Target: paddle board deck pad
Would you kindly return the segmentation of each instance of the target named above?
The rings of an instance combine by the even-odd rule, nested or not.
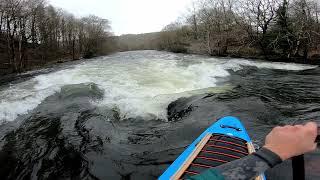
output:
[[[199,174],[207,169],[215,167],[244,157],[256,151],[249,136],[239,119],[229,116],[220,119],[212,125],[206,130],[183,152],[169,167],[159,178],[159,180],[167,180],[186,179],[191,176]],[[258,177],[257,176],[256,180],[266,180],[265,176],[262,175]]]

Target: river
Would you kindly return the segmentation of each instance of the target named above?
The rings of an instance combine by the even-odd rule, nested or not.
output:
[[[274,63],[263,61],[229,58],[217,58],[195,55],[177,54],[155,51],[132,51],[76,62],[36,73],[28,72],[30,76],[0,85],[0,179],[156,179],[197,136],[218,118],[228,115],[239,117],[243,122],[255,143],[261,146],[266,134],[276,125],[303,123],[310,120],[320,121],[320,68],[315,66],[296,64]],[[320,179],[320,153],[317,151],[306,155],[307,179]],[[281,165],[267,172],[267,177],[274,179],[292,179],[289,160]]]

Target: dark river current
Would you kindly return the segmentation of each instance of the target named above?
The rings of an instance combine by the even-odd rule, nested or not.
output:
[[[137,51],[135,52],[126,52],[84,61],[80,61],[36,72],[29,72],[10,82],[3,83],[0,87],[0,179],[116,179],[127,180],[156,179],[198,135],[219,118],[228,115],[236,116],[242,120],[254,142],[261,146],[267,133],[276,125],[297,124],[312,120],[320,122],[320,69],[315,66],[266,62],[243,59],[216,58],[192,55],[176,54],[154,51]],[[307,179],[320,179],[320,153],[317,151],[306,155],[305,159]],[[291,162],[288,161],[267,172],[268,179],[292,179]]]

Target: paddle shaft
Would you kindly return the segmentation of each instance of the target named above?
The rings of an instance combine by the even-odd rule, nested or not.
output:
[[[298,155],[300,156],[293,157],[292,160],[292,166],[293,176],[293,180],[305,180],[305,170],[304,155]],[[318,127],[318,135],[316,139],[316,143],[320,143],[320,127]]]
[[[293,157],[292,160],[292,168],[293,176],[293,180],[305,180],[305,168],[304,159],[304,155],[298,155],[300,156]]]

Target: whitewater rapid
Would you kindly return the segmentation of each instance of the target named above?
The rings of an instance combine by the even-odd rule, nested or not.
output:
[[[131,118],[140,117],[153,119],[156,118],[165,120],[167,115],[166,109],[169,103],[181,97],[192,95],[196,93],[227,91],[230,87],[227,80],[230,75],[229,70],[236,71],[240,70],[245,66],[254,66],[258,68],[263,68],[284,70],[291,71],[297,71],[316,68],[316,66],[293,64],[275,63],[259,61],[254,61],[242,59],[211,58],[202,56],[177,54],[154,51],[137,51],[133,52],[125,52],[89,60],[62,70],[36,76],[26,81],[8,85],[0,89],[0,122],[13,121],[20,115],[24,115],[38,106],[44,99],[53,94],[60,91],[62,86],[83,83],[96,83],[98,87],[104,91],[104,98],[100,101],[93,101],[92,103],[98,106],[104,106],[116,109],[119,111],[121,118]]]

